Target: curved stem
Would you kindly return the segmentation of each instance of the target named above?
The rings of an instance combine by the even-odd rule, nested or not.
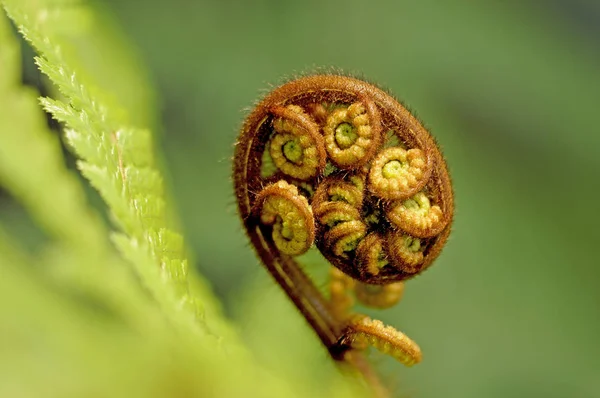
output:
[[[248,231],[252,231],[250,238],[260,257],[264,266],[282,288],[316,333],[333,358],[339,363],[342,369],[349,370],[356,372],[366,381],[376,398],[386,398],[390,395],[381,382],[378,376],[369,364],[363,354],[346,343],[348,339],[348,325],[337,317],[331,310],[328,302],[295,260],[289,256],[281,257],[273,255],[271,245],[264,237],[259,227],[255,225],[254,227],[248,226]]]

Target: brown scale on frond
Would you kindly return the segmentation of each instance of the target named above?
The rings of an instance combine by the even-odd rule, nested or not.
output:
[[[315,75],[294,80],[273,90],[255,107],[244,123],[235,151],[234,178],[239,210],[252,243],[265,265],[315,330],[335,359],[358,358],[344,353],[362,348],[368,343],[408,364],[419,362],[420,353],[412,341],[394,329],[352,314],[353,295],[366,306],[386,308],[398,302],[404,289],[403,282],[424,271],[439,256],[450,232],[454,208],[452,188],[444,160],[431,135],[411,113],[388,94],[374,86],[356,79],[334,75]],[[332,274],[331,297],[327,300],[303,271],[294,257],[307,251],[313,244],[336,269]]]

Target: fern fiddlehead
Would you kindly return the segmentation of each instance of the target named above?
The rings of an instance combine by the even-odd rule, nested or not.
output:
[[[432,137],[416,118],[390,95],[372,85],[353,78],[336,75],[314,75],[294,80],[275,89],[258,104],[246,119],[236,145],[233,174],[239,211],[250,239],[263,263],[302,313],[335,359],[346,360],[369,344],[409,365],[420,362],[421,354],[417,345],[395,329],[351,312],[352,294],[365,305],[386,309],[398,302],[404,290],[404,281],[428,268],[441,251],[449,234],[453,216],[453,193],[445,162]],[[328,300],[302,270],[295,258],[314,244],[334,267]]]

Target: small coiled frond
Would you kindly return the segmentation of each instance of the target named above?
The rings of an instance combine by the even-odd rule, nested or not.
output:
[[[366,345],[370,345],[385,354],[392,356],[400,362],[407,366],[411,366],[418,363],[422,360],[422,354],[419,346],[412,340],[402,333],[389,326],[385,326],[380,320],[374,320],[365,316],[357,316],[350,323],[344,343],[349,344],[353,347],[363,350]]]
[[[282,180],[263,189],[258,196],[253,211],[254,216],[260,218],[260,222],[266,226],[272,226],[272,239],[275,245],[283,254],[292,255],[304,254],[310,247],[314,240],[315,231],[313,215],[306,198],[299,194],[296,187]]]

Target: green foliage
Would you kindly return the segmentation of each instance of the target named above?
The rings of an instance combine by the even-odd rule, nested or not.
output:
[[[79,158],[77,168],[103,198],[109,210],[113,227],[107,227],[89,204],[75,172],[66,169],[57,137],[48,129],[34,91],[20,84],[19,46],[3,14],[0,19],[0,184],[21,204],[48,239],[37,253],[29,253],[9,235],[7,226],[0,226],[0,332],[0,397],[69,396],[234,396],[352,396],[356,386],[334,372],[326,385],[306,385],[300,376],[295,381],[293,373],[271,374],[259,366],[228,321],[223,317],[218,303],[203,280],[189,268],[182,237],[171,229],[162,178],[153,149],[153,137],[148,129],[153,125],[152,93],[140,70],[110,27],[100,12],[78,2],[50,0],[3,0],[4,8],[25,39],[39,52],[35,62],[60,92],[60,98],[41,98],[42,107],[64,126],[65,142]],[[91,46],[107,52],[93,65],[89,64]]]

